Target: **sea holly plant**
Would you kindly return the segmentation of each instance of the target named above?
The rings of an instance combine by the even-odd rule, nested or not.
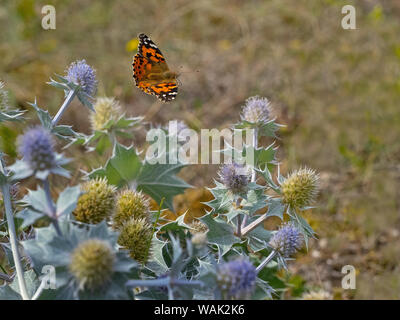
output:
[[[231,160],[221,165],[210,191],[213,197],[202,216],[195,218],[187,211],[173,220],[163,213],[168,210],[174,211],[174,197],[192,187],[179,176],[181,170],[191,164],[171,156],[191,139],[184,134],[191,130],[181,121],[174,131],[160,127],[168,141],[166,148],[149,157],[147,152],[150,147],[123,143],[132,138],[136,129],[146,130],[142,117],[128,117],[123,113],[121,104],[113,97],[95,97],[97,85],[96,71],[83,60],[72,63],[67,69],[64,76],[56,76],[48,83],[64,92],[64,100],[55,116],[36,102],[30,104],[37,118],[36,124],[28,126],[18,139],[19,159],[6,167],[7,155],[0,153],[0,178],[4,222],[0,224],[2,235],[6,237],[1,243],[7,260],[1,264],[0,279],[4,282],[0,289],[0,299],[208,299],[280,299],[285,291],[285,283],[280,275],[282,269],[287,271],[289,262],[316,235],[303,216],[303,211],[311,209],[318,192],[318,176],[314,170],[303,167],[281,176],[275,139],[281,126],[272,116],[273,110],[268,99],[256,96],[245,101],[239,122],[231,127],[232,133],[244,134],[251,131],[251,142],[238,147],[226,143],[224,148],[216,151]],[[72,125],[58,123],[74,100],[92,111],[87,121],[93,131],[89,136],[74,130]],[[1,83],[0,92],[0,121],[24,121],[21,111],[5,108],[4,87]],[[76,154],[76,145],[85,150],[89,164],[92,155],[101,160],[103,164],[95,167],[79,163],[73,158],[67,159],[63,153]],[[264,222],[269,219],[281,221],[275,228],[265,229]],[[260,137],[269,141],[267,146],[260,145]],[[172,146],[173,137],[179,137],[177,145]],[[245,160],[249,154],[253,155],[251,162]],[[31,189],[25,187],[27,178]]]

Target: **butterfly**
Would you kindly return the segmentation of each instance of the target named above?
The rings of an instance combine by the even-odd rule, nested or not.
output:
[[[178,89],[177,80],[178,74],[170,70],[163,55],[157,46],[149,37],[142,33],[138,35],[139,41],[138,48],[138,52],[133,59],[133,76],[136,86],[146,93],[157,96],[158,99],[164,102],[168,102],[176,98]]]

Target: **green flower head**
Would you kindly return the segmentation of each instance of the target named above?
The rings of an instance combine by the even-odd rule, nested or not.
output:
[[[106,178],[97,178],[85,182],[82,186],[82,190],[85,192],[78,200],[77,206],[74,212],[76,219],[81,222],[93,224],[101,222],[102,220],[110,218],[114,211],[115,207],[115,196],[116,188],[113,186],[108,184]]]
[[[119,193],[117,197],[115,213],[113,217],[113,228],[117,230],[122,228],[123,225],[132,218],[139,219],[144,219],[149,220],[149,202],[144,196],[141,192],[137,192],[129,189],[127,189]]]
[[[141,263],[146,263],[149,255],[149,248],[151,244],[152,236],[152,225],[148,223],[146,219],[138,219],[132,218],[127,222],[125,223],[120,232],[120,235],[118,239],[118,244],[129,251],[131,257],[137,261]]]
[[[115,259],[115,256],[112,249],[108,243],[99,239],[90,239],[85,241],[75,248],[71,256],[71,260],[69,266],[70,271],[78,283],[81,289],[87,289],[92,291],[102,287],[109,283],[113,271],[113,267]]]
[[[93,132],[94,131],[100,131],[104,129],[104,128],[110,120],[116,121],[121,115],[121,109],[119,104],[114,98],[102,97],[97,99],[94,105],[95,112],[91,113],[90,119]]]
[[[282,182],[281,186],[281,190],[284,203],[289,205],[295,208],[301,208],[310,205],[314,200],[318,192],[318,182],[319,178],[315,171],[308,168],[302,168],[304,169],[297,170],[292,173]]]

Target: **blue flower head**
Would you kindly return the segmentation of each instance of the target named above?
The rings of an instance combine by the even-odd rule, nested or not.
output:
[[[228,164],[223,166],[220,170],[219,175],[221,179],[221,182],[225,185],[227,189],[231,191],[235,194],[239,194],[245,192],[250,181],[250,174],[246,169],[244,165],[240,165],[236,163]]]
[[[41,126],[38,126],[31,129],[24,133],[24,135],[20,137],[18,142],[19,146],[18,148],[19,152],[24,159],[34,171],[42,171],[53,168],[56,164],[54,150],[54,142],[50,132]]]
[[[242,259],[239,259],[228,262],[226,262],[218,266],[217,271],[217,282],[218,286],[222,292],[227,298],[231,298],[240,299],[249,298],[255,288],[257,274],[256,269],[248,260]]]
[[[71,63],[67,71],[66,79],[80,86],[81,90],[91,97],[96,93],[97,88],[96,71],[91,67],[87,64],[85,60],[75,61],[75,62]]]
[[[269,120],[271,111],[270,103],[268,99],[257,96],[255,96],[247,99],[242,111],[241,119],[253,123],[265,123]]]
[[[304,238],[296,227],[291,223],[286,223],[277,231],[270,241],[269,245],[280,253],[287,258],[295,254],[302,247]]]

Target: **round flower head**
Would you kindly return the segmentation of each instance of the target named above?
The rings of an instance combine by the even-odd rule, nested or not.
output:
[[[144,196],[141,192],[137,192],[129,189],[120,192],[117,198],[116,205],[115,213],[113,217],[113,228],[118,230],[123,227],[125,223],[131,219],[132,217],[136,219],[144,219],[149,220],[149,202]]]
[[[147,261],[149,253],[149,247],[151,243],[153,232],[152,225],[148,223],[146,219],[138,219],[132,218],[127,222],[125,223],[120,232],[120,235],[118,239],[118,244],[129,251],[131,257],[137,261],[141,263],[145,263]]]
[[[106,178],[95,178],[84,183],[81,188],[85,193],[79,197],[76,209],[73,212],[77,220],[85,223],[96,224],[109,217],[113,214],[115,206],[115,194],[116,188],[113,186],[108,184]]]
[[[218,286],[223,294],[228,298],[242,299],[249,298],[255,288],[257,274],[256,269],[248,260],[242,259],[239,259],[223,263],[217,267],[217,282]]]
[[[194,220],[190,223],[189,227],[190,226],[189,232],[194,235],[197,234],[206,234],[209,230],[207,226],[207,225],[202,222],[198,220]]]
[[[239,194],[245,192],[250,181],[250,175],[248,170],[246,170],[245,166],[235,163],[227,164],[223,166],[220,170],[219,174],[221,181],[226,187],[229,190],[235,194]]]
[[[100,288],[109,283],[112,275],[115,256],[109,244],[103,240],[97,239],[90,239],[83,242],[72,251],[69,267],[70,272],[75,278],[81,289],[87,289],[92,291]]]
[[[266,123],[269,119],[271,111],[270,103],[268,99],[257,96],[255,96],[247,99],[243,108],[242,111],[241,119],[249,122],[257,124],[261,123]]]
[[[68,68],[66,77],[69,81],[74,83],[80,86],[81,90],[90,96],[94,95],[97,89],[97,85],[96,74],[95,70],[87,64],[85,60],[79,60],[81,61],[76,61],[70,64],[69,68]]]
[[[120,117],[121,113],[121,109],[118,102],[113,98],[104,97],[97,99],[94,105],[95,112],[91,114],[91,121],[92,129],[99,131],[103,130],[105,125],[111,120],[116,120]]]
[[[55,156],[53,148],[54,146],[54,141],[49,131],[39,125],[27,131],[20,137],[18,142],[19,146],[18,145],[19,152],[24,159],[34,171],[41,171],[53,168],[55,165]]]
[[[291,223],[286,223],[276,232],[270,241],[270,245],[273,249],[277,250],[280,254],[286,258],[288,258],[296,253],[302,247],[304,238],[296,227]]]
[[[7,91],[6,91],[4,86],[4,82],[0,81],[0,112],[2,111],[6,111],[8,108],[8,95]]]
[[[281,185],[281,189],[283,198],[283,202],[293,207],[300,208],[311,204],[314,200],[317,194],[318,190],[318,183],[319,177],[315,173],[315,171],[307,168],[305,168],[295,171],[286,178]]]

